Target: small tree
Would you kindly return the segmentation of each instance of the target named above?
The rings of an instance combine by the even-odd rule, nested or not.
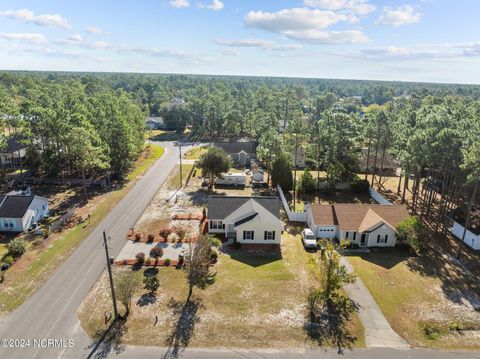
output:
[[[137,281],[133,272],[128,270],[123,270],[117,274],[114,281],[115,285],[116,297],[125,308],[125,313],[124,317],[128,317],[131,307],[131,303],[133,295],[138,285]]]
[[[406,242],[416,254],[420,253],[425,249],[426,245],[426,232],[422,223],[420,219],[416,216],[412,216],[399,223],[396,228],[397,234],[398,239]]]
[[[189,287],[189,291],[187,299],[187,303],[190,299],[193,291],[193,287],[197,287],[201,289],[205,289],[209,285],[213,283],[215,279],[215,273],[210,272],[212,245],[212,238],[203,235],[193,247],[190,243],[188,252],[184,255],[184,269],[186,273],[187,280]]]
[[[278,185],[280,185],[284,191],[288,191],[292,190],[293,186],[292,173],[292,167],[290,162],[286,156],[282,155],[275,160],[272,166],[272,171],[271,175],[272,179],[272,184],[275,188]]]
[[[160,284],[159,280],[158,280],[157,276],[148,276],[143,279],[144,287],[144,289],[148,290],[150,295],[155,295],[158,288],[159,288]]]
[[[311,171],[305,170],[303,174],[298,183],[297,188],[299,195],[305,196],[314,193],[316,189],[316,184],[315,180],[310,172]]]
[[[228,172],[231,166],[231,162],[227,154],[223,149],[216,147],[210,147],[205,153],[201,155],[197,165],[202,171],[202,175],[209,178],[209,188],[213,188],[214,178],[221,176],[222,173]]]
[[[162,257],[164,252],[162,248],[158,246],[154,246],[150,251],[150,256],[155,259],[160,258]]]
[[[26,249],[26,245],[27,243],[24,239],[20,238],[16,238],[11,241],[11,242],[7,244],[7,248],[8,252],[12,257],[17,258],[21,256],[25,253]]]

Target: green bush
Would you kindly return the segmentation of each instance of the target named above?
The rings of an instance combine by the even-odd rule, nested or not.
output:
[[[3,262],[9,265],[10,267],[14,262],[14,258],[11,256],[6,256],[3,260]]]
[[[144,287],[145,289],[149,291],[149,294],[154,295],[159,287],[160,285],[159,281],[157,277],[158,276],[148,276],[150,277],[146,277],[143,279]]]
[[[212,262],[216,262],[218,258],[218,253],[216,251],[212,250],[210,254],[210,257]]]
[[[437,340],[442,333],[442,330],[438,324],[432,323],[425,323],[422,329],[424,334],[426,338],[430,340]]]
[[[24,239],[20,238],[16,238],[7,244],[8,253],[12,256],[16,258],[21,256],[25,253],[26,249],[27,242]]]
[[[304,196],[314,193],[316,190],[316,182],[312,175],[309,171],[305,170],[299,181],[297,185],[297,190],[299,194],[299,195]]]
[[[163,255],[163,249],[161,247],[157,246],[150,250],[150,256],[157,259],[157,258],[161,258]]]
[[[145,262],[145,254],[146,253],[140,252],[138,253],[137,253],[135,257],[137,261],[137,263],[141,264]]]
[[[217,238],[213,238],[212,241],[212,246],[218,248],[219,248],[223,245],[222,244],[221,240]]]
[[[166,266],[170,266],[171,262],[172,261],[168,258],[164,260],[164,265]]]
[[[369,192],[370,185],[368,181],[369,180],[360,180],[352,183],[351,186],[352,191],[356,194],[368,194]]]
[[[408,218],[403,221],[396,227],[397,235],[397,239],[404,242],[408,244],[413,251],[417,254],[419,254],[425,249],[427,245],[426,238],[426,232],[422,223],[420,219],[416,215]]]

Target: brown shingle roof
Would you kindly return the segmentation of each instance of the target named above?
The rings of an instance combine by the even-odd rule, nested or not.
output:
[[[378,223],[383,222],[394,228],[404,219],[408,218],[409,214],[405,206],[397,205],[363,204],[335,204],[333,205],[311,205],[313,218],[316,225],[338,225],[341,230],[351,230],[363,232]]]

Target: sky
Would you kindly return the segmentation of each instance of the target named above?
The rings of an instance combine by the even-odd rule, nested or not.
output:
[[[1,0],[0,5],[0,70],[35,70],[176,73],[386,80],[465,83],[480,84],[480,1],[474,0],[223,0],[28,0]]]

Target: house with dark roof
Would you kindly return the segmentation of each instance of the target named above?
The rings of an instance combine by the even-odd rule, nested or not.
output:
[[[221,148],[227,153],[235,165],[243,167],[249,167],[251,161],[256,159],[256,154],[257,142],[245,139],[241,139],[234,141],[220,141],[215,143],[214,146]]]
[[[48,199],[38,196],[26,195],[6,194],[4,195],[0,195],[0,232],[22,232],[28,230],[32,225],[37,223],[41,219],[49,214],[48,203]]]
[[[25,139],[20,135],[12,135],[7,137],[6,141],[6,145],[0,149],[0,161],[3,166],[14,167],[19,166],[21,161],[24,161],[26,154],[26,147],[21,141]]]
[[[409,213],[405,206],[397,205],[365,204],[330,204],[326,205],[316,204],[309,204],[305,206],[307,224],[317,238],[332,238],[345,239],[362,247],[371,247],[380,246],[384,247],[395,246],[396,242],[396,228],[398,224],[409,217]]]
[[[148,129],[153,130],[157,130],[164,129],[165,126],[164,121],[162,117],[147,117],[146,121],[145,119],[145,124]]]
[[[208,229],[210,234],[222,234],[229,238],[233,238],[236,242],[244,244],[272,244],[279,245],[281,241],[281,236],[283,229],[283,225],[280,219],[280,202],[278,197],[272,197],[210,196],[208,200]]]

